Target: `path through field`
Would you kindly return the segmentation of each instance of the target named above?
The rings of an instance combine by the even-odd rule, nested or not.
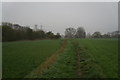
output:
[[[114,39],[113,40],[109,39],[104,39],[106,40],[100,39],[66,39],[68,40],[62,39],[58,40],[46,40],[30,41],[10,42],[3,43],[2,47],[3,55],[3,67],[2,71],[3,71],[2,77],[5,78],[117,78],[118,76],[118,51],[118,40]]]
[[[80,62],[80,55],[78,50],[76,54],[77,54],[77,76],[80,77],[81,75]]]
[[[54,64],[56,60],[59,55],[64,52],[65,48],[67,44],[67,40],[64,40],[59,50],[57,50],[54,54],[49,57],[41,64],[29,74],[24,77],[27,78],[36,78],[41,75],[43,71],[49,68],[49,66],[53,64],[53,62]]]
[[[80,63],[81,59],[80,58],[80,50],[82,49],[79,48],[79,44],[80,43],[76,42],[71,43],[74,45],[76,56],[76,60],[77,58],[76,63],[76,74],[77,78],[81,78],[82,72],[81,74],[81,70],[80,66],[81,68]]]

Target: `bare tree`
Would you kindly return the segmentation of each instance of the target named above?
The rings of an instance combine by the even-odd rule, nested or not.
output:
[[[98,31],[97,31],[93,33],[92,36],[94,38],[101,38],[102,36],[100,32]]]
[[[89,33],[87,33],[86,37],[89,38],[91,38],[91,34]]]
[[[75,38],[76,30],[77,29],[71,28],[66,28],[65,34],[65,38]]]
[[[86,33],[84,28],[82,27],[78,27],[77,30],[76,34],[76,38],[85,38],[86,37]]]

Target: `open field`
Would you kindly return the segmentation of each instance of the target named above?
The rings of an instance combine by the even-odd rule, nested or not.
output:
[[[37,79],[35,80],[44,79],[61,79],[59,80],[66,79],[75,80],[88,79],[96,79],[98,80],[103,79],[107,79],[120,80],[120,73],[119,69],[120,65],[119,57],[120,51],[119,47],[120,43],[120,21],[120,16],[117,15],[120,13],[120,2],[108,2],[100,1],[102,0],[96,1],[87,0],[85,1],[68,1],[70,0],[64,1],[50,1],[46,0],[45,2],[31,2],[27,1],[11,2],[6,2],[0,3],[1,12],[2,16],[1,15],[0,30],[0,48],[1,46],[0,53],[1,51],[0,57],[1,61],[0,62],[0,78],[2,77],[3,80],[16,79],[21,79],[19,80],[28,79]]]
[[[2,49],[3,51],[3,55],[2,53],[3,59],[3,78],[22,78],[29,73],[35,68],[43,62],[44,62],[45,59],[54,53],[55,53],[56,50],[59,49],[61,42],[61,40],[42,40],[40,41],[30,41],[14,42],[7,42],[3,43]]]
[[[64,52],[62,50],[61,53],[63,53],[59,55],[56,60],[54,64],[50,65],[50,66],[48,69],[44,70],[42,74],[37,74],[37,77],[35,78],[117,78],[118,66],[118,40],[116,39],[68,39],[67,42]],[[3,77],[7,78],[12,77],[12,78],[21,77],[21,78],[26,76],[28,74],[29,74],[42,63],[45,62],[45,59],[54,53],[59,49],[62,42],[62,40],[40,40],[42,41],[38,41],[18,42],[11,42],[3,43]],[[30,76],[31,79],[32,76]],[[28,77],[29,78],[29,76],[26,77]]]
[[[39,77],[45,77],[50,78],[48,77],[57,78],[76,78],[74,77],[81,78],[116,78],[118,77],[117,73],[118,75],[118,44],[117,39],[72,39],[74,40],[69,40],[69,43],[64,53],[58,59],[55,64],[51,66],[52,67],[45,71],[44,71],[43,75]],[[79,57],[78,55],[79,53]]]
[[[104,77],[110,78],[114,78],[118,77],[118,40],[116,39],[81,39],[79,42],[81,46],[82,46],[86,49],[86,53],[91,56],[92,62],[93,60],[96,65],[97,63],[97,65],[101,70],[102,75],[104,75]]]
[[[45,70],[43,74],[37,77],[41,78],[39,77],[46,78],[76,78],[77,77],[76,72],[76,54],[75,54],[73,46],[69,40],[68,43],[68,44],[63,54],[60,55],[55,64],[51,65],[51,67],[47,70]]]

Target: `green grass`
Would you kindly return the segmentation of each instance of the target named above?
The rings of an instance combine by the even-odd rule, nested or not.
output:
[[[3,65],[3,78],[22,78],[26,75],[28,74],[39,65],[48,57],[54,53],[55,53],[56,50],[60,47],[61,41],[62,40],[40,40],[36,41],[29,41],[13,42],[7,42],[3,43],[2,48],[2,52],[3,50],[2,55],[3,59],[2,63],[3,61],[2,67]]]
[[[77,63],[77,59],[76,50],[78,50],[80,55],[80,65],[82,76],[79,77],[84,78],[117,78],[118,76],[118,40],[116,39],[71,39],[73,40],[68,40],[68,44],[63,53],[59,56],[57,60],[54,64],[50,65],[49,69],[45,70],[42,75],[39,76],[39,78],[74,78],[78,77],[76,71]],[[61,42],[61,40],[42,40],[40,41],[35,41],[17,42],[9,42],[3,43],[3,55],[2,53],[3,59],[3,77],[6,78],[22,78],[26,75],[28,74],[39,65],[48,57],[54,53],[60,46]],[[75,42],[79,45],[78,46],[74,46],[74,42]]]
[[[118,45],[117,39],[74,39],[69,41],[68,45],[65,51],[58,59],[55,64],[51,65],[51,67],[47,70],[45,70],[42,76],[39,77],[46,78],[73,78],[77,77],[84,78],[116,78],[118,77],[117,73],[118,75]],[[81,76],[77,76],[76,70],[77,68],[76,63],[77,61],[76,50],[79,49],[80,58],[80,62]],[[74,46],[74,43],[77,43],[78,45],[79,46]]]
[[[85,48],[86,52],[90,57],[95,64],[97,64],[98,67],[101,68],[101,71],[104,76],[104,77],[111,78],[117,78],[118,76],[118,40],[116,39],[83,39],[79,40],[76,41],[79,41],[80,45]]]
[[[70,41],[69,41],[67,46],[64,52],[64,53],[61,54],[57,60],[55,64],[51,65],[51,67],[43,72],[42,76],[40,76],[38,77],[45,78],[76,78],[76,55],[73,49],[74,49],[73,46]]]
[[[2,77],[2,43],[0,41],[0,80]]]

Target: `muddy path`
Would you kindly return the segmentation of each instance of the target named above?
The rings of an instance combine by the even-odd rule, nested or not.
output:
[[[73,45],[75,49],[76,57],[76,74],[77,78],[81,78],[82,72],[81,73],[81,69],[80,66],[81,68],[80,63],[81,59],[80,58],[80,50],[79,43],[77,42],[72,42]]]
[[[25,78],[39,78],[41,74],[42,74],[44,70],[48,69],[50,66],[50,65],[54,64],[57,59],[58,56],[62,53],[63,53],[67,44],[67,40],[64,40],[61,45],[61,46],[54,54],[49,57],[41,64],[29,74],[24,77]]]
[[[76,72],[77,78],[105,78],[106,76],[103,72],[101,67],[96,63],[95,64],[95,60],[94,62],[92,56],[91,57],[87,51],[87,48],[81,46],[78,42],[74,42],[73,44],[75,49],[76,57]]]
[[[77,56],[77,67],[76,65],[77,69],[76,72],[77,70],[77,77],[80,78],[81,77],[81,73],[80,62],[80,54],[78,50],[76,54]]]

